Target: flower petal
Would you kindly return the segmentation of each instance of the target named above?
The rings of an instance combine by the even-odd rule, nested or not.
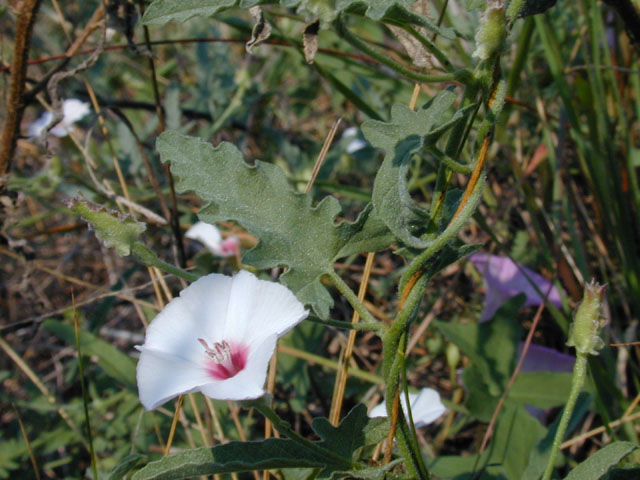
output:
[[[81,100],[70,98],[72,99],[66,99],[63,104],[63,116],[64,114],[63,122],[66,126],[70,126],[72,124],[80,120],[90,113],[90,104],[86,102],[82,102]]]
[[[153,410],[175,396],[196,391],[204,384],[210,381],[210,377],[206,371],[201,365],[195,364],[182,358],[149,348],[141,348],[141,353],[137,368],[137,383],[141,402],[147,410]]]
[[[482,273],[486,294],[484,306],[480,321],[489,320],[506,300],[522,292],[526,295],[526,306],[540,305],[544,300],[533,285],[535,285],[550,302],[558,307],[562,305],[560,293],[553,284],[539,274],[513,261],[509,257],[505,257],[483,253],[475,253],[469,257],[475,267]]]
[[[264,385],[266,378],[269,361],[275,349],[278,336],[275,334],[263,339],[262,343],[254,345],[249,354],[245,368],[236,375],[228,379],[219,381],[211,381],[201,387],[200,390],[204,394],[215,399],[226,400],[241,400],[257,398],[264,394]]]
[[[416,427],[420,427],[428,425],[438,419],[441,415],[445,413],[446,408],[442,402],[439,394],[436,390],[429,388],[424,388],[412,399],[410,395],[410,401],[412,409],[412,416]]]
[[[576,360],[574,356],[562,353],[554,349],[535,344],[531,344],[522,365],[521,371],[525,373],[528,372],[544,371],[559,372],[572,372]],[[521,354],[524,343],[521,342],[518,348],[518,358]]]
[[[197,391],[216,399],[241,400],[262,396],[269,360],[275,349],[278,337],[306,317],[308,313],[292,292],[282,285],[257,279],[253,274],[243,271],[233,277],[213,273],[199,279],[184,290],[159,313],[148,328],[145,343],[140,349],[142,353],[138,365],[138,382],[141,400],[147,409],[153,409],[176,395]],[[234,358],[234,353],[242,357]]]
[[[57,137],[63,137],[68,135],[72,124],[80,120],[85,116],[90,113],[90,107],[89,103],[83,102],[77,99],[66,99],[63,103],[63,119],[48,132]],[[52,111],[46,111],[35,121],[28,126],[28,136],[32,138],[38,137],[44,129],[48,127],[53,118]]]
[[[203,222],[197,222],[187,230],[185,237],[199,242],[203,244],[205,248],[215,255],[220,256],[222,255],[220,246],[222,241],[222,237],[217,227],[213,225]]]
[[[50,111],[46,111],[37,119],[29,125],[28,130],[28,136],[31,138],[35,138],[39,136],[42,132],[50,123],[53,117],[52,113]]]
[[[149,348],[182,358],[195,364],[202,365],[204,361],[204,351],[197,338],[203,338],[210,343],[223,340],[229,299],[233,281],[231,277],[219,274],[210,274],[199,279],[180,292],[180,296],[174,299],[156,316],[147,329],[144,348]]]
[[[423,388],[417,393],[409,393],[409,400],[411,405],[412,415],[415,427],[419,428],[428,425],[436,420],[446,411],[446,407],[442,404],[439,393],[435,390],[430,388]],[[369,413],[370,417],[387,417],[385,403],[383,402],[372,409]],[[403,412],[407,415],[405,396],[402,394],[400,398]]]
[[[241,341],[249,345],[255,342],[261,342],[265,337],[275,334],[279,337],[288,331],[305,318],[308,314],[303,305],[287,287],[276,283],[260,280],[254,275],[246,271],[241,271],[233,277],[233,285],[229,302],[227,323],[225,327],[225,339]]]

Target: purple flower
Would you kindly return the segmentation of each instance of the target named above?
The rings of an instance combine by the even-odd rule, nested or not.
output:
[[[550,348],[534,344],[530,344],[527,354],[522,365],[521,372],[524,373],[545,371],[552,372],[572,372],[575,362],[575,356],[562,353]],[[522,341],[518,347],[517,357],[520,358],[524,344]]]
[[[509,299],[521,293],[526,295],[525,306],[536,306],[544,302],[545,297],[554,305],[558,307],[562,305],[560,293],[550,282],[539,274],[515,262],[509,258],[485,253],[477,253],[470,256],[470,260],[483,276],[485,291],[485,300],[483,310],[479,321],[483,322],[491,319],[500,306]],[[537,291],[534,285],[541,291],[542,297]]]

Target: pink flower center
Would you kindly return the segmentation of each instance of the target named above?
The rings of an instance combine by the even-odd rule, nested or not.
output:
[[[240,344],[230,344],[225,340],[220,342],[216,342],[210,347],[204,339],[198,338],[199,343],[204,347],[206,356],[208,360],[206,367],[209,374],[216,380],[225,380],[233,377],[239,373],[245,367],[248,355],[248,347]]]

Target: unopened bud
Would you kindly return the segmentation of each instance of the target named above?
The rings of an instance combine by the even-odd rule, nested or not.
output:
[[[446,350],[446,358],[448,366],[451,372],[455,372],[460,362],[460,351],[458,347],[452,343],[448,343]]]
[[[584,295],[583,299],[576,312],[569,334],[568,346],[574,346],[579,353],[597,355],[599,350],[605,345],[599,335],[600,330],[605,323],[600,315],[602,299],[606,289],[606,285],[600,285],[593,280],[585,286]]]
[[[494,52],[501,48],[507,34],[506,21],[504,7],[502,0],[496,0],[490,1],[480,20],[479,28],[475,36],[476,48],[472,56],[482,60],[486,60],[490,58]]]

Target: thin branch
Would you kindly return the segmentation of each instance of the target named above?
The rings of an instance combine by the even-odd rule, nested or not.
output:
[[[25,105],[22,97],[24,92],[28,54],[31,42],[31,38],[37,12],[42,0],[25,0],[19,13],[16,22],[15,41],[8,102],[6,119],[0,140],[0,189],[4,189],[5,181],[5,175],[9,172],[17,141],[21,121]]]
[[[244,44],[250,39],[244,38],[203,37],[205,38],[198,38],[172,39],[150,41],[150,45],[154,46],[159,45],[186,44],[195,43],[237,43]],[[71,56],[67,53],[28,60],[26,65],[32,65],[44,63],[57,60],[65,60],[77,55],[88,55],[94,52],[96,48],[92,48],[74,52]],[[375,65],[379,64],[377,60],[357,54],[348,53],[326,48],[319,48],[318,51],[329,55],[338,56],[355,59],[367,63]],[[266,40],[262,43],[277,46],[296,47],[298,46],[286,41],[272,40]],[[108,51],[126,50],[132,47],[128,44],[107,45],[103,50]],[[4,65],[0,67],[0,72],[11,71],[12,67]],[[147,45],[146,43],[136,43],[135,47],[143,47]]]

